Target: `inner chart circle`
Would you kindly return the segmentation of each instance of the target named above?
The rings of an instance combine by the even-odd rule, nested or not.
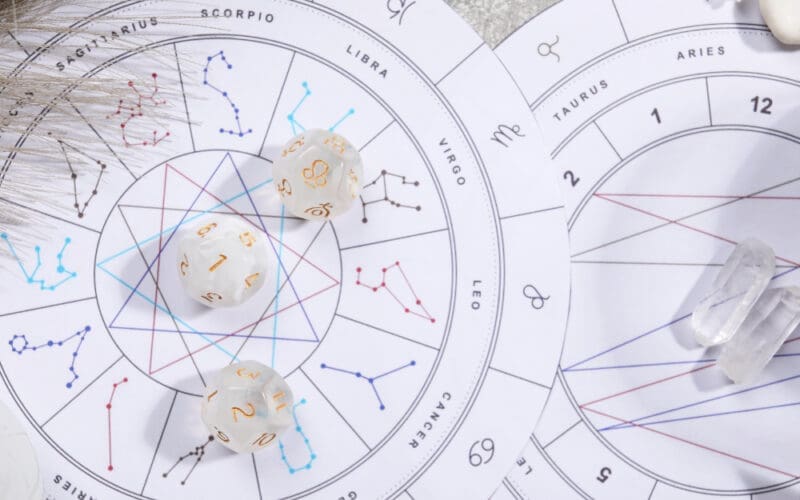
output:
[[[570,322],[564,358],[585,360],[564,368],[562,374],[575,405],[604,445],[659,479],[691,489],[712,492],[753,491],[785,486],[794,459],[791,443],[800,438],[800,432],[781,424],[799,386],[794,360],[799,348],[791,338],[755,383],[733,386],[716,364],[720,348],[702,349],[694,339],[690,321],[693,308],[703,297],[736,243],[752,236],[775,248],[777,271],[771,286],[787,286],[796,280],[798,236],[784,230],[791,226],[800,183],[790,164],[800,155],[799,142],[771,132],[730,126],[685,133],[653,143],[607,173],[583,201],[572,222],[573,264],[572,308],[583,312]],[[770,473],[742,478],[740,461],[756,464]],[[625,313],[633,307],[639,314]]]
[[[281,205],[273,187],[271,163],[258,156],[216,149],[182,155],[151,169],[125,191],[109,214],[97,248],[98,303],[108,331],[124,355],[143,373],[168,387],[190,394],[203,394],[203,382],[230,359],[255,359],[268,363],[286,377],[308,358],[329,330],[339,299],[342,270],[337,239],[332,225],[281,215]],[[266,238],[277,267],[269,270],[267,281],[250,300],[234,308],[210,309],[187,296],[178,279],[178,243],[185,232],[221,216],[238,219]]]

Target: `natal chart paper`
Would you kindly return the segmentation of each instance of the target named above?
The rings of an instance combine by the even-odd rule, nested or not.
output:
[[[435,0],[372,2],[331,1],[237,0],[218,5],[134,0],[76,13],[73,36],[49,37],[11,33],[19,42],[19,73],[35,65],[61,75],[117,82],[121,98],[79,106],[68,128],[48,125],[48,110],[21,103],[13,119],[57,143],[51,188],[58,210],[2,194],[25,185],[25,147],[44,137],[4,133],[0,139],[21,146],[21,152],[2,161],[0,197],[4,209],[42,221],[30,246],[10,230],[0,240],[4,255],[3,301],[0,315],[2,398],[23,419],[38,451],[47,492],[54,498],[318,498],[335,499],[488,497],[519,454],[549,394],[563,343],[569,293],[567,238],[561,197],[532,118],[517,87],[491,51],[445,4]],[[176,231],[218,212],[239,218],[266,234],[279,263],[274,282],[264,286],[255,299],[232,311],[206,310],[184,295],[176,278]],[[237,359],[257,359],[286,375],[295,395],[295,426],[273,447],[253,455],[233,455],[209,437],[199,418],[199,397],[211,373]],[[271,161],[291,135],[311,127],[336,129],[362,150],[366,179],[360,203],[346,215],[323,224],[286,217],[271,183]],[[174,120],[147,120],[158,107],[172,110]]]
[[[757,1],[717,2],[719,7],[702,0],[565,0],[539,15],[500,45],[497,52],[519,84],[541,128],[565,192],[571,244],[572,286],[568,328],[556,386],[527,448],[495,497],[500,498],[698,499],[719,496],[741,499],[797,498],[800,493],[797,453],[800,379],[797,337],[790,339],[757,382],[744,386],[732,385],[715,365],[718,349],[704,350],[695,343],[688,318],[737,241],[753,236],[774,247],[779,260],[775,284],[797,283],[799,233],[794,228],[798,212],[800,149],[800,54],[777,43],[759,17]]]

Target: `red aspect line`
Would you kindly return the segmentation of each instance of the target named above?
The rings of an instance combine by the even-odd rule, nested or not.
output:
[[[739,243],[735,241],[683,223],[677,220],[670,219],[662,216],[633,206],[604,196],[596,193],[595,196],[612,203],[616,204],[634,211],[642,213],[658,219],[708,236],[735,245]],[[781,257],[776,256],[777,259],[795,266],[800,266],[800,263],[795,262]]]
[[[626,424],[661,435],[708,451],[742,462],[789,477],[794,479],[800,477],[794,474],[780,470],[748,459],[726,452],[671,434],[655,429],[619,418],[594,409],[586,408],[586,410],[594,413],[617,421]]]
[[[257,231],[265,232],[263,228],[259,227],[250,220],[243,214],[227,203],[223,200],[212,193],[207,191],[205,187],[199,184],[176,168],[168,164],[166,166],[174,171],[183,177],[192,184],[240,217],[246,222],[254,227]],[[312,262],[308,260],[302,255],[281,241],[271,235],[267,234],[268,237],[275,241],[279,242],[284,248],[288,250],[300,259],[310,265],[338,285],[339,281]]]
[[[187,354],[167,363],[151,372],[151,375],[159,372],[208,348],[217,345],[227,339],[235,336],[248,328],[255,326],[268,319],[287,310],[311,299],[337,286],[337,284],[333,284],[312,294],[277,311],[264,316],[258,320],[242,327],[220,338],[212,343],[209,343]],[[194,332],[185,332],[189,334]]]
[[[716,361],[691,370],[657,380],[649,382],[645,384],[628,389],[624,391],[594,400],[580,405],[580,408],[587,409],[586,407],[600,402],[605,401],[631,393],[641,389],[660,384],[686,375],[704,370],[716,365]]]
[[[169,169],[165,167],[162,191],[162,198],[160,220],[158,255],[159,255],[157,264],[154,294],[151,337],[148,368],[148,372],[152,375],[152,366],[154,347],[155,330],[157,314],[158,292],[159,288],[161,253],[163,249],[163,233],[165,210],[165,203],[167,184],[167,176]]]
[[[106,405],[107,412],[108,426],[108,471],[113,471],[112,450],[112,420],[111,416],[112,402],[115,395],[117,389],[120,385],[128,382],[128,378],[124,377],[120,382],[114,383],[108,402]]]

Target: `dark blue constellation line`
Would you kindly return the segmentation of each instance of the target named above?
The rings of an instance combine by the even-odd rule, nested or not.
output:
[[[247,129],[247,131],[243,131],[240,121],[239,114],[240,110],[232,100],[229,95],[228,92],[215,86],[209,82],[209,68],[212,61],[219,57],[228,70],[232,70],[233,66],[227,60],[224,55],[224,51],[221,50],[212,56],[208,56],[206,64],[203,70],[203,84],[208,86],[225,98],[230,106],[233,110],[238,132],[231,129],[218,128],[220,133],[227,133],[231,135],[237,135],[238,137],[242,137],[253,132],[252,128]]]
[[[72,360],[68,369],[72,376],[72,380],[66,383],[66,388],[71,389],[74,383],[79,377],[75,370],[75,366],[78,354],[87,334],[91,331],[91,327],[86,325],[83,329],[60,340],[49,340],[39,345],[31,346],[25,334],[13,335],[12,339],[8,342],[13,352],[21,355],[26,351],[36,351],[37,349],[53,347],[60,347],[69,342],[75,338],[79,338],[78,344],[71,356]],[[18,341],[21,340],[21,346]]]
[[[304,88],[305,92],[298,103],[288,115],[287,118],[291,126],[293,135],[298,134],[298,129],[302,132],[306,131],[306,128],[296,120],[296,115],[307,99],[312,93],[307,82],[302,82],[302,87]],[[355,108],[350,108],[341,118],[328,128],[328,131],[333,132],[339,126],[349,117],[355,113]]]
[[[375,381],[381,378],[389,375],[408,367],[415,366],[416,362],[412,359],[409,363],[393,369],[373,377],[365,375],[358,371],[352,371],[340,368],[337,368],[323,363],[319,366],[323,369],[329,369],[335,371],[352,375],[359,379],[367,381],[372,389],[378,401],[380,410],[384,410],[385,406],[375,385]]]
[[[296,411],[298,407],[307,403],[304,398],[292,407],[292,413],[295,425],[295,431],[300,435],[309,454],[309,460],[303,465],[296,468],[291,466],[285,453],[285,447],[282,441],[279,440],[279,448],[282,460],[286,466],[290,474],[293,474],[300,470],[310,470],[314,461],[317,457],[311,446],[310,441],[304,432],[297,416]]]
[[[7,233],[0,233],[0,239],[5,241],[11,254],[16,260],[19,267],[28,284],[38,284],[41,290],[46,290],[53,291],[68,281],[76,277],[78,273],[67,270],[63,264],[63,255],[67,247],[72,242],[70,237],[65,238],[63,246],[57,255],[57,263],[56,270],[58,274],[67,274],[62,280],[49,285],[42,279],[37,279],[36,277],[42,265],[41,256],[41,248],[37,245],[35,248],[37,262],[32,272],[27,271],[9,238]]]

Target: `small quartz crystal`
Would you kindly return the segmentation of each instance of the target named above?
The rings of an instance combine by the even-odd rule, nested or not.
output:
[[[775,272],[775,258],[773,250],[765,244],[755,239],[747,239],[737,245],[734,251],[724,264],[713,284],[712,290],[696,307],[692,316],[692,326],[695,332],[695,338],[701,345],[708,346],[717,345],[729,341],[740,327],[760,296],[768,286]]]
[[[724,347],[718,363],[726,375],[736,383],[752,382],[764,368],[800,323],[800,287],[772,288],[763,293],[735,335]]]

